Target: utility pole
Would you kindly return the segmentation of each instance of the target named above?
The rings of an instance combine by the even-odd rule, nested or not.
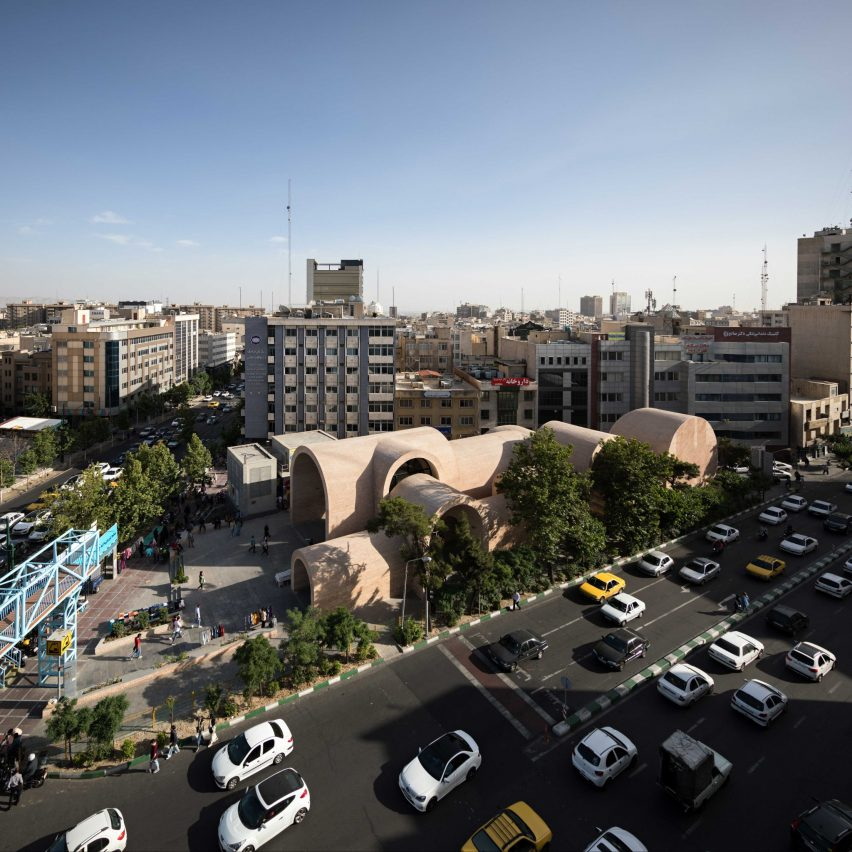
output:
[[[677,306],[677,288],[676,284],[677,280],[677,274],[673,278],[673,287],[672,306],[673,308]]]
[[[763,251],[763,260],[761,276],[761,309],[764,313],[767,309],[768,276],[767,248],[764,244]]]
[[[292,258],[291,235],[291,181],[288,177],[288,201],[287,206],[288,232],[288,308],[292,308]]]

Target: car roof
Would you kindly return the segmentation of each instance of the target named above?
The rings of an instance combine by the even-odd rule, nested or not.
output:
[[[619,579],[618,576],[610,572],[597,572],[592,576],[607,582],[614,579]]]
[[[273,736],[273,731],[269,721],[264,721],[245,731],[244,736],[250,748],[265,740]]]
[[[621,592],[609,600],[612,601],[619,600],[623,602],[630,603],[639,601],[639,599],[625,592]]]
[[[743,692],[758,698],[766,696],[768,694],[783,694],[779,689],[765,682],[758,679],[752,679],[747,681],[740,687],[738,691]]]
[[[615,745],[620,745],[621,743],[614,739],[607,728],[597,728],[592,731],[583,738],[582,742],[594,751],[599,754]]]
[[[69,849],[75,849],[92,838],[98,833],[106,830],[111,827],[111,822],[109,817],[108,810],[104,809],[88,817],[66,832],[66,843]]]
[[[542,638],[536,633],[527,629],[517,629],[506,634],[520,644],[528,639],[535,639],[539,640]]]
[[[774,612],[787,616],[795,616],[797,615],[805,617],[804,613],[789,606],[781,604],[774,605],[769,613]]]
[[[852,808],[836,799],[832,799],[818,804],[801,816],[802,821],[807,823],[810,828],[833,843],[838,841],[852,829]]]
[[[834,654],[823,647],[811,642],[804,641],[796,644],[791,650],[811,655],[815,655],[819,653],[823,653],[831,655],[833,658]]]
[[[828,580],[834,582],[839,582],[844,579],[839,575],[829,572],[828,572],[821,575],[817,580]]]
[[[735,644],[755,644],[755,640],[751,637],[738,631],[730,631],[717,638],[731,641]]]
[[[689,674],[687,675],[699,675],[708,678],[710,677],[702,670],[688,663],[683,662],[674,664],[670,668],[668,671],[679,675]]]
[[[265,807],[269,807],[288,795],[304,787],[304,781],[298,772],[292,768],[287,768],[265,779],[256,785],[256,790],[258,797]]]

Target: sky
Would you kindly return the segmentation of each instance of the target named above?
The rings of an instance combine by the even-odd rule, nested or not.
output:
[[[305,302],[305,258],[325,263],[363,257],[366,298],[407,311],[451,310],[464,301],[514,309],[578,308],[581,295],[627,291],[638,309],[650,289],[660,306],[673,300],[672,278],[677,275],[677,303],[687,309],[734,305],[743,311],[759,307],[764,244],[769,260],[769,308],[795,299],[796,238],[827,225],[848,225],[852,214],[852,114],[848,94],[852,5],[845,1],[802,2],[504,2],[500,0],[374,2],[148,1],[141,3],[6,0],[0,14],[0,299],[159,299],[267,306]],[[292,245],[288,245],[288,181],[291,187]]]

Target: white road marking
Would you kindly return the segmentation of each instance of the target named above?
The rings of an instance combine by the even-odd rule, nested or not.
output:
[[[747,770],[748,774],[752,774],[762,763],[766,757],[761,757]]]
[[[665,617],[672,614],[680,609],[693,603],[693,599],[690,599],[654,619],[643,623],[643,626],[646,628]]]
[[[736,594],[732,594],[727,597],[719,601],[719,606],[726,605],[732,601],[736,598]]]
[[[828,694],[831,694],[835,692],[839,687],[841,685],[840,681],[837,681],[834,686],[833,686],[828,690]]]
[[[798,728],[805,720],[806,716],[801,716],[793,725],[794,729]]]
[[[551,726],[556,725],[556,720],[552,717],[516,683],[512,679],[502,672],[497,672],[496,675],[506,686],[513,690],[523,700],[543,719]],[[482,657],[483,655],[469,642],[465,636],[458,636],[459,640],[467,647]]]
[[[704,717],[699,718],[690,728],[689,727],[687,733],[691,733],[694,730],[705,721]]]
[[[541,678],[542,681],[545,681],[559,674],[566,669],[563,667]]]
[[[689,584],[685,584],[680,587],[681,592],[684,593],[689,593],[689,592],[691,588]]]
[[[643,763],[629,773],[628,777],[634,777],[640,773],[647,768],[647,763]]]
[[[552,634],[564,628],[572,625],[580,621],[584,620],[584,616],[581,616],[548,631],[543,633],[542,636],[547,636]]]
[[[684,832],[683,837],[684,838],[688,837],[691,833],[695,831],[702,822],[704,818],[699,818],[692,823],[688,829]]]
[[[593,656],[594,656],[593,652],[589,652],[576,660],[572,660],[567,666],[571,666],[583,661]]]
[[[483,696],[524,738],[528,740],[532,739],[532,733],[501,704],[488,690],[485,686],[478,681],[451,653],[444,644],[438,646],[440,651],[457,669]]]

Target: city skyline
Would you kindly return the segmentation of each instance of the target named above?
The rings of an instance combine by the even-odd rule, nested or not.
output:
[[[852,62],[824,49],[826,19],[837,32],[852,23],[849,5],[826,2],[819,17],[793,2],[686,8],[666,3],[579,5],[544,3],[522,9],[506,2],[330,5],[189,3],[178,5],[5,6],[0,12],[4,87],[0,103],[6,122],[0,214],[0,288],[7,298],[163,298],[172,302],[276,305],[288,302],[287,181],[292,180],[292,303],[304,301],[306,257],[325,263],[364,257],[364,298],[391,305],[393,288],[401,312],[451,310],[462,301],[519,309],[578,308],[580,296],[627,291],[636,311],[650,288],[660,306],[672,301],[672,278],[677,275],[677,302],[686,308],[758,308],[764,243],[769,255],[769,308],[796,299],[796,238],[828,225],[847,226],[852,215],[852,161],[837,141],[850,138],[852,114],[839,107],[838,83]]]

